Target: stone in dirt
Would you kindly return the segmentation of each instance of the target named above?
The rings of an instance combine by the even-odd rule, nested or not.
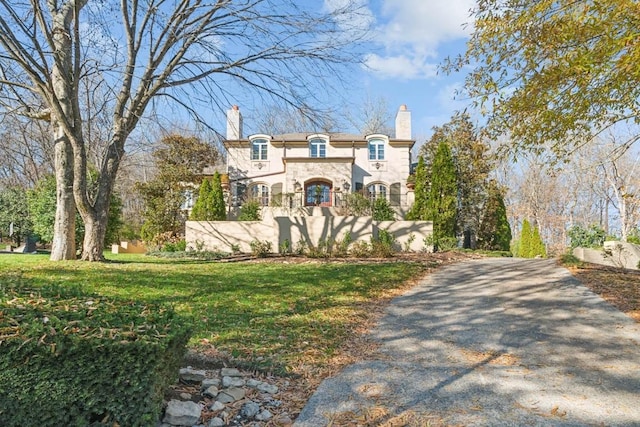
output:
[[[243,375],[242,374],[238,369],[234,368],[221,368],[221,373],[219,374],[223,377],[225,376],[234,377],[240,377]]]
[[[214,401],[209,407],[210,411],[216,412],[225,409],[226,406],[221,402],[217,401]]]
[[[219,393],[219,391],[217,387],[212,385],[213,386],[209,386],[203,393],[204,396],[212,398],[217,396]]]
[[[241,387],[245,386],[245,380],[239,377],[225,376],[224,376],[222,380],[222,386],[226,388],[233,387]]]
[[[201,385],[202,389],[205,390],[210,387],[214,386],[218,387],[221,383],[219,378],[204,378],[206,379],[202,380]]]
[[[168,404],[163,421],[165,423],[176,426],[192,426],[197,423],[200,417],[202,408],[197,403],[189,401],[182,401],[171,399]]]
[[[232,387],[219,393],[216,400],[223,403],[231,403],[239,400],[245,397],[245,390],[241,388],[237,387]]]
[[[201,382],[205,379],[206,371],[202,370],[197,370],[190,367],[185,368],[180,368],[179,375],[181,380],[187,382]]]
[[[266,410],[263,410],[255,416],[255,419],[259,421],[266,421],[272,418],[273,416],[271,412],[265,409]]]
[[[225,426],[225,422],[221,418],[215,417],[210,420],[207,426],[208,427],[220,427]]]
[[[248,402],[244,404],[243,404],[240,411],[240,415],[246,418],[250,419],[259,414],[260,408],[259,404],[258,404],[254,402]]]
[[[278,387],[274,385],[266,383],[262,383],[257,386],[258,390],[266,393],[273,394],[277,393],[278,391]]]

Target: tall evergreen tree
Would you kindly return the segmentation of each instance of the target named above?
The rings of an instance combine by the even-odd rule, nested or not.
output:
[[[519,243],[517,256],[524,258],[531,258],[532,234],[531,226],[528,220],[524,219],[522,224],[520,240]]]
[[[433,164],[429,197],[427,208],[428,216],[433,222],[433,229],[434,245],[436,250],[446,242],[453,242],[456,238],[457,206],[457,196],[458,190],[457,186],[456,171],[449,147],[445,142],[441,142],[436,153]]]
[[[537,225],[533,227],[531,242],[531,247],[530,256],[533,258],[540,256],[541,257],[546,257],[546,249],[539,232],[539,228]]]
[[[427,159],[425,165],[428,177],[432,175],[433,162],[440,143],[444,142],[448,144],[455,167],[458,192],[458,210],[456,232],[460,235],[464,234],[466,247],[475,247],[475,243],[487,192],[488,176],[492,166],[487,154],[489,147],[480,139],[478,131],[472,122],[470,116],[464,113],[456,113],[448,123],[433,128],[434,132],[432,137],[420,149],[421,155]]]
[[[494,180],[489,182],[487,194],[487,200],[485,204],[482,219],[479,225],[478,236],[478,248],[486,250],[490,250],[509,251],[512,235],[509,223],[507,219],[506,210],[503,197],[503,193]]]
[[[420,155],[415,171],[414,203],[405,217],[409,220],[429,220],[432,218],[427,218],[428,214],[427,210],[427,206],[429,198],[430,176],[428,176],[424,157]]]
[[[226,220],[226,210],[223,191],[221,183],[221,178],[220,174],[216,171],[213,177],[211,185],[211,206],[212,210],[211,215],[211,220],[218,221]]]
[[[190,220],[197,221],[206,221],[210,220],[212,204],[212,188],[211,183],[208,179],[204,179],[200,186],[199,190],[198,197],[193,207],[192,211],[190,215]]]

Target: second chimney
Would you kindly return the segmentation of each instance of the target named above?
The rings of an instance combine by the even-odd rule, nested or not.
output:
[[[403,104],[400,107],[396,116],[395,123],[395,134],[396,139],[405,140],[412,140],[411,131],[411,112],[407,108],[407,106]]]
[[[227,125],[226,140],[238,140],[242,139],[243,135],[242,124],[242,116],[239,109],[238,105],[233,105],[231,109],[227,111]]]

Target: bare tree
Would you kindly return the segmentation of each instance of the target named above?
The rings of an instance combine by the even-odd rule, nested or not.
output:
[[[387,98],[381,97],[371,98],[368,94],[358,105],[345,112],[345,116],[349,123],[364,135],[372,134],[376,133],[390,135],[394,136],[394,129],[391,124],[395,114],[393,108],[390,108]]]
[[[13,116],[6,116],[0,125],[0,173],[0,181],[2,185],[16,187],[31,188],[42,178],[53,173],[53,144],[51,138],[51,129],[46,122],[29,120],[24,118]]]
[[[214,105],[221,109],[229,106],[230,90],[238,85],[297,108],[308,108],[320,86],[316,82],[326,82],[325,77],[342,75],[341,65],[358,63],[359,58],[350,47],[363,40],[363,27],[371,21],[359,1],[333,2],[334,7],[302,4],[293,0],[179,0],[117,1],[90,2],[86,0],[0,0],[0,92],[2,112],[49,120],[53,130],[57,187],[57,208],[51,260],[75,258],[73,217],[77,206],[85,225],[82,259],[101,260],[110,198],[128,138],[150,107],[181,107],[201,122]],[[99,88],[107,97],[103,104],[110,114],[100,162],[96,193],[88,193],[87,178],[88,147],[86,122],[93,120],[82,107],[82,88]],[[36,95],[42,108],[26,102]]]

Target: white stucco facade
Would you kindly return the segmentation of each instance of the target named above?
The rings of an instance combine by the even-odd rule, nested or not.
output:
[[[227,154],[227,170],[232,204],[237,206],[247,199],[257,200],[264,206],[285,206],[289,207],[310,206],[338,207],[343,199],[344,194],[357,191],[370,198],[386,197],[392,206],[406,208],[413,202],[413,195],[406,185],[411,165],[411,150],[415,142],[411,137],[411,116],[405,105],[398,110],[395,135],[358,135],[342,133],[294,133],[279,135],[256,134],[242,137],[242,117],[237,107],[233,107],[227,114],[228,128],[227,139],[223,141]]]

